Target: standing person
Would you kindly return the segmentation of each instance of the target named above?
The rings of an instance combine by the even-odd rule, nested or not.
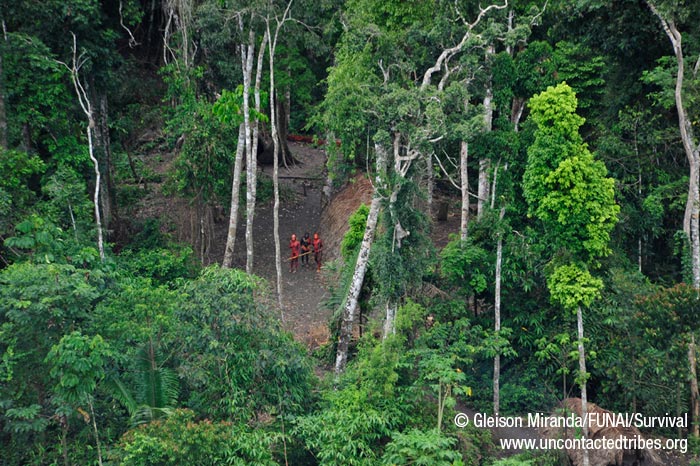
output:
[[[315,233],[312,243],[313,247],[314,256],[317,267],[317,273],[320,269],[322,264],[323,242],[320,237],[318,233]]]
[[[306,232],[303,237],[300,241],[301,247],[301,261],[302,267],[306,266],[308,269],[309,265],[309,257],[311,249],[311,240],[310,236],[308,232]]]
[[[297,239],[296,235],[292,233],[289,245],[291,251],[290,266],[290,273],[294,273],[297,271],[298,267],[300,251],[300,243]]]

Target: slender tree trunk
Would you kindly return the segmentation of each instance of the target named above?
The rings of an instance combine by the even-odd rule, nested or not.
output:
[[[77,232],[77,227],[76,222],[71,203],[70,204],[70,200],[67,204],[68,209],[71,221],[71,225],[74,233],[74,238],[77,243],[78,239]]]
[[[461,205],[460,237],[462,241],[466,241],[468,237],[469,207],[470,203],[468,171],[468,143],[465,141],[461,141],[460,146],[460,155]]]
[[[89,155],[94,167],[95,175],[95,185],[93,199],[95,219],[96,221],[98,250],[100,255],[101,261],[105,261],[104,245],[102,224],[100,208],[100,197],[101,175],[98,160],[95,158],[93,148],[92,129],[94,126],[94,122],[91,112],[88,114],[89,122],[86,130],[88,142]]]
[[[274,36],[270,32],[270,20],[269,16],[265,19],[266,29],[266,37],[268,38],[269,60],[270,84],[270,103],[271,127],[274,151],[273,154],[273,186],[274,196],[273,219],[273,232],[275,244],[275,259],[277,286],[278,303],[280,307],[281,319],[284,323],[285,318],[284,314],[283,297],[281,252],[279,234],[279,207],[280,203],[279,192],[279,159],[280,145],[279,122],[280,118],[276,110],[274,59],[279,33],[283,25],[289,18],[289,14],[292,3],[292,0],[289,1],[281,19],[277,19],[277,23]]]
[[[496,255],[495,285],[494,316],[494,329],[497,336],[501,329],[501,286],[502,264],[502,246],[503,242],[502,233],[499,233],[497,242]],[[494,414],[498,415],[500,408],[500,352],[497,352],[494,358],[493,393]],[[500,210],[500,220],[503,220],[505,213],[505,206]]]
[[[690,202],[686,209],[690,214],[690,220],[689,231],[691,257],[693,286],[696,290],[700,288],[700,188],[699,184],[700,158],[696,151],[693,155],[694,161],[690,168],[689,195]]]
[[[71,76],[80,107],[87,118],[88,122],[85,132],[87,133],[88,145],[88,154],[95,170],[95,190],[93,196],[93,203],[95,210],[95,222],[97,229],[97,248],[100,254],[100,258],[103,263],[105,259],[104,242],[102,235],[102,217],[100,213],[100,165],[95,157],[95,153],[92,138],[92,133],[95,128],[95,120],[91,102],[85,89],[80,81],[80,68],[81,64],[78,59],[78,46],[77,39],[73,33],[73,61],[71,66],[61,62],[61,64],[70,70]]]
[[[700,436],[700,393],[698,387],[697,367],[696,346],[694,334],[691,334],[691,340],[688,346],[688,358],[690,374],[691,403],[692,419],[692,435],[696,438]]]
[[[278,115],[276,110],[275,87],[274,59],[277,40],[277,32],[274,37],[270,37],[269,22],[267,24],[267,34],[270,38],[268,47],[269,51],[270,94],[270,103],[271,129],[273,144],[273,188],[274,196],[273,219],[273,233],[275,245],[275,260],[278,304],[280,308],[282,322],[285,320],[284,313],[283,296],[281,250],[279,231],[279,207],[280,203],[279,190],[279,164],[280,144],[278,130]]]
[[[583,438],[588,439],[589,432],[587,418],[587,398],[586,365],[584,345],[584,330],[582,312],[580,304],[577,308],[578,350],[579,356],[580,387],[581,391],[581,416],[584,420],[583,427]],[[583,449],[583,466],[589,466],[589,454],[587,449]]]
[[[66,415],[60,415],[61,422],[62,426],[61,445],[63,461],[64,461],[64,466],[70,466],[68,455],[67,435],[68,431],[68,421]]]
[[[347,354],[358,304],[358,300],[366,272],[371,246],[373,241],[378,219],[381,203],[381,195],[378,188],[382,185],[382,179],[386,171],[386,160],[387,156],[385,148],[379,144],[375,144],[376,153],[377,179],[373,196],[370,206],[363,238],[358,255],[353,276],[345,303],[339,338],[335,367],[335,372],[338,376],[345,368],[347,361]]]
[[[95,439],[98,458],[98,465],[101,466],[103,465],[101,448],[95,414],[92,400],[88,400],[89,408],[91,413],[92,423]]]
[[[255,203],[254,193],[255,189],[255,185],[253,181],[255,180],[257,164],[255,159],[256,154],[252,153],[252,136],[250,104],[249,93],[250,94],[253,63],[255,40],[254,32],[251,30],[249,34],[249,45],[241,45],[243,72],[243,106],[245,137],[246,161],[246,272],[250,274],[253,274],[253,223]]]
[[[490,195],[489,173],[491,164],[489,159],[485,158],[479,160],[478,193],[477,214],[477,218],[481,218],[489,201]],[[488,132],[492,131],[493,125],[493,92],[491,78],[490,76],[486,85],[485,95],[483,100],[484,114],[484,130]],[[490,61],[495,52],[495,46],[489,45],[486,50],[486,61]]]
[[[527,101],[523,98],[515,98],[512,103],[511,116],[511,122],[513,123],[515,132],[519,132],[519,124]]]
[[[390,335],[395,333],[395,323],[397,312],[397,302],[391,299],[386,305],[386,310],[385,321],[383,331],[383,339],[386,339]]]
[[[489,201],[490,193],[489,174],[491,163],[489,159],[484,158],[479,160],[478,190],[477,195],[478,195],[477,206],[477,218],[481,218]]]
[[[198,208],[197,210],[199,227],[198,231],[199,233],[198,239],[199,238],[200,261],[203,267],[205,264],[205,255],[206,249],[205,236],[204,215],[203,213],[206,207],[198,196],[197,202]]]
[[[347,361],[347,356],[349,344],[352,336],[352,331],[358,304],[358,299],[363,283],[368,263],[369,255],[375,232],[381,203],[381,196],[375,191],[370,207],[365,230],[348,295],[346,299],[340,331],[340,336],[338,344],[335,368],[336,375],[340,374],[345,368]]]
[[[690,242],[691,264],[693,283],[694,288],[700,289],[700,179],[700,145],[696,144],[696,140],[693,129],[692,122],[688,117],[683,98],[684,68],[684,56],[682,46],[682,36],[673,21],[669,21],[663,16],[652,2],[647,0],[647,4],[660,21],[663,28],[672,44],[677,63],[677,72],[674,93],[679,123],[681,138],[688,161],[690,174],[688,194],[684,218],[684,230]]]
[[[233,261],[235,242],[237,233],[238,219],[238,214],[240,199],[240,189],[241,175],[243,160],[243,155],[245,148],[245,129],[243,123],[239,127],[237,146],[233,172],[232,189],[230,207],[229,224],[225,252],[222,267],[231,269]]]
[[[247,150],[247,175],[246,230],[246,239],[247,251],[246,270],[248,274],[253,274],[254,256],[254,236],[253,232],[257,191],[257,157],[259,126],[259,121],[257,116],[252,121],[248,110],[249,116],[248,134],[246,138]],[[261,85],[263,61],[267,40],[267,34],[265,34],[258,53],[255,81],[253,88],[254,92],[254,106],[256,115],[260,113],[261,108],[260,85]],[[255,43],[255,36],[252,30],[250,34],[249,53],[248,60],[245,71],[248,76],[249,84],[252,77],[252,60]]]
[[[400,253],[402,236],[397,236],[402,234],[403,230],[395,215],[394,207],[398,194],[398,188],[395,187],[390,197],[389,206],[390,219],[394,226],[391,254],[399,255]],[[395,334],[395,323],[398,306],[397,302],[393,297],[388,300],[386,306],[385,321],[383,331],[383,339],[385,339],[391,334]]]

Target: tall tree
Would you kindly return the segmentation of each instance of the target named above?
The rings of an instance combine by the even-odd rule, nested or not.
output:
[[[700,143],[696,137],[686,104],[686,78],[689,77],[689,85],[697,80],[700,69],[700,59],[688,74],[686,70],[685,58],[682,35],[678,28],[678,23],[683,20],[678,16],[688,14],[684,9],[674,7],[675,3],[668,4],[646,1],[650,9],[659,20],[664,31],[671,42],[677,66],[675,81],[674,98],[677,112],[680,135],[689,165],[689,183],[683,227],[684,233],[689,238],[693,286],[700,289]]]
[[[290,9],[294,0],[290,0],[281,16],[269,11],[265,19],[266,33],[269,39],[268,43],[270,94],[270,121],[273,144],[273,184],[274,196],[273,219],[273,232],[275,244],[275,261],[278,304],[282,313],[280,317],[284,320],[281,255],[279,233],[279,208],[280,204],[279,187],[279,156],[281,147],[280,136],[278,129],[280,116],[277,111],[277,96],[275,86],[275,55],[280,32],[283,26],[290,18]],[[275,29],[273,35],[270,28],[273,13],[275,17]]]
[[[690,71],[686,70],[685,56],[688,52],[688,45],[684,51],[683,36],[679,28],[687,18],[689,12],[686,6],[674,2],[652,1],[647,0],[647,4],[653,13],[659,20],[664,31],[671,42],[676,62],[676,71],[674,91],[674,97],[681,139],[688,163],[689,169],[688,191],[683,224],[683,230],[689,243],[693,287],[700,291],[700,143],[694,131],[695,115],[690,114],[687,101],[693,96],[691,86],[697,86],[700,70],[700,57]],[[698,389],[696,361],[696,345],[694,334],[691,334],[688,350],[688,360],[691,377],[691,395],[693,416],[696,427],[693,432],[696,437],[700,435],[697,423],[700,416],[700,393]]]
[[[576,114],[577,100],[571,88],[564,83],[550,88],[530,100],[531,117],[537,127],[533,144],[528,150],[528,161],[523,181],[524,193],[529,206],[529,214],[539,219],[545,239],[553,248],[554,255],[550,258],[552,271],[548,274],[547,283],[552,300],[568,311],[576,312],[577,322],[579,365],[579,384],[581,391],[581,416],[585,418],[587,411],[587,378],[584,340],[583,307],[588,307],[598,295],[602,286],[602,280],[593,277],[588,269],[597,267],[597,259],[608,254],[610,234],[617,221],[619,207],[614,200],[614,180],[606,177],[607,169],[601,161],[596,160],[581,138],[578,130],[585,120]],[[588,466],[588,452],[584,449],[584,465]],[[584,438],[588,436],[588,426],[584,423]]]
[[[355,97],[361,99],[370,94],[361,109],[352,108],[351,120],[358,123],[358,112],[370,124],[361,130],[361,136],[345,127],[347,119],[331,121],[331,127],[351,150],[359,146],[359,135],[364,141],[369,135],[375,143],[378,175],[386,171],[375,191],[366,230],[366,239],[360,249],[359,258],[368,257],[374,233],[374,208],[386,210],[387,227],[385,234],[390,246],[384,254],[399,256],[391,274],[380,290],[387,305],[385,332],[391,332],[394,324],[397,294],[408,285],[391,282],[416,279],[416,270],[409,274],[395,268],[400,264],[407,267],[409,249],[402,250],[401,241],[409,232],[398,213],[405,215],[415,209],[413,199],[402,195],[404,187],[426,176],[427,166],[419,166],[418,162],[427,160],[425,155],[433,150],[431,146],[444,138],[446,130],[444,114],[440,104],[443,93],[450,83],[464,77],[469,60],[463,57],[474,43],[481,41],[478,28],[493,11],[505,8],[506,4],[481,7],[469,12],[472,21],[468,21],[456,5],[442,5],[445,9],[439,17],[447,17],[455,20],[437,20],[429,29],[439,31],[439,38],[433,37],[426,27],[425,19],[435,13],[424,4],[412,9],[401,2],[379,5],[370,0],[361,0],[348,5],[348,25],[338,56],[338,62],[329,76],[329,83],[340,88],[342,93],[330,86],[326,104],[336,103],[332,112],[345,107],[349,90],[361,80],[370,90],[361,90]],[[347,357],[345,340],[349,340],[355,313],[356,299],[366,265],[359,259],[354,268],[356,273],[345,302],[336,366],[336,372],[342,371]],[[436,42],[430,47],[418,44],[417,37]],[[415,230],[408,241],[413,243],[420,238]],[[416,54],[410,50],[415,47],[423,47],[424,53]],[[368,40],[371,47],[358,47]]]
[[[88,122],[86,126],[86,131],[88,143],[88,150],[90,159],[93,163],[95,174],[95,185],[93,199],[95,220],[97,231],[97,245],[101,260],[105,260],[104,242],[103,235],[102,218],[100,206],[101,180],[101,173],[99,163],[94,154],[93,145],[93,133],[95,126],[94,112],[92,104],[88,95],[81,81],[79,73],[81,68],[86,61],[82,54],[78,55],[77,46],[77,38],[73,33],[73,53],[71,65],[65,65],[70,71],[71,77],[80,106],[87,117]]]

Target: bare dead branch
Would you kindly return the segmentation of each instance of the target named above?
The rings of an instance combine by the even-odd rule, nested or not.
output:
[[[441,69],[444,62],[447,58],[460,52],[472,35],[472,31],[480,22],[488,12],[494,9],[505,9],[508,5],[508,0],[504,0],[504,5],[490,5],[485,8],[481,8],[477,17],[472,23],[467,23],[467,30],[458,44],[442,51],[434,65],[425,72],[421,86],[421,89],[425,89],[430,85],[431,79],[433,74]]]
[[[123,29],[128,33],[129,37],[129,42],[128,40],[129,46],[131,49],[140,44],[136,41],[136,40],[131,31],[124,23],[123,21],[122,6],[123,8],[122,1],[120,0],[119,3],[119,12],[120,24]]]
[[[461,184],[457,184],[452,177],[445,168],[442,163],[440,159],[437,155],[437,154],[432,153],[443,173],[448,179],[453,186],[458,190],[462,190]]]

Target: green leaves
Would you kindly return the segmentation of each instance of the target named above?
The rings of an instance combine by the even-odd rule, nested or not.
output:
[[[547,280],[547,284],[552,300],[561,305],[567,310],[574,311],[580,306],[588,307],[598,297],[603,286],[602,280],[598,278],[594,278],[586,268],[575,264],[571,264],[556,267],[553,273],[550,274]]]
[[[479,293],[485,290],[487,286],[488,270],[486,266],[488,257],[486,250],[474,244],[471,240],[463,241],[456,237],[444,247],[440,254],[441,258],[441,274],[447,281],[450,285],[459,289],[465,297],[474,293]]]
[[[165,421],[151,423],[129,431],[123,437],[117,448],[112,452],[113,458],[119,464],[127,466],[148,466],[164,464],[194,464],[204,466],[213,466],[223,464],[261,466],[271,466],[278,464],[273,461],[271,450],[272,436],[262,431],[251,432],[245,425],[236,426],[226,422],[213,422],[207,419],[197,420],[194,412],[187,410],[177,410]]]
[[[462,464],[462,455],[452,449],[456,442],[455,438],[446,436],[435,430],[422,431],[416,428],[403,433],[393,433],[391,442],[386,447],[385,453],[382,457],[382,464],[387,466],[402,465],[414,465],[447,466]]]
[[[74,331],[62,337],[58,344],[53,346],[44,360],[50,365],[50,376],[57,381],[53,390],[61,399],[70,404],[77,405],[86,401],[88,397],[92,395],[98,383],[104,376],[104,366],[109,356],[109,345],[98,335],[91,337],[84,335],[79,331]]]
[[[594,159],[579,135],[578,130],[584,119],[575,114],[577,104],[576,97],[570,87],[563,83],[536,96],[531,100],[532,118],[537,125],[534,144],[528,149],[528,162],[523,181],[525,197],[529,205],[529,213],[536,216],[542,223],[546,237],[556,251],[565,251],[577,261],[590,264],[597,258],[609,254],[610,233],[616,224],[619,207],[614,200],[614,180],[606,177],[607,171],[603,163]]]
[[[341,244],[341,252],[343,259],[347,262],[351,259],[352,255],[357,251],[363,239],[367,219],[369,212],[369,207],[365,204],[361,204],[358,209],[348,218],[349,228],[343,237]]]
[[[606,256],[610,251],[608,245],[610,238],[610,233],[616,224],[619,207],[614,200],[614,179],[604,177],[607,172],[603,163],[594,159],[588,151],[584,151],[580,156],[571,157],[562,161],[555,170],[549,173],[544,180],[544,187],[549,191],[541,200],[536,213],[541,220],[555,229],[547,234],[553,238],[555,247],[569,250],[576,257],[589,261],[596,257]]]

